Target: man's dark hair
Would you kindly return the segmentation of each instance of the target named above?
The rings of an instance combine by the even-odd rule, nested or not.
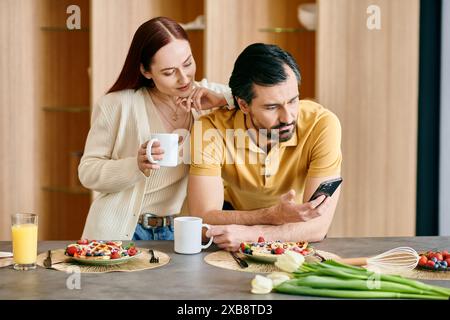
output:
[[[233,97],[238,97],[250,104],[254,97],[253,84],[264,86],[272,86],[286,81],[288,76],[284,68],[285,65],[290,66],[300,84],[301,79],[300,70],[294,58],[287,52],[275,45],[256,43],[250,45],[240,54],[235,62],[233,71],[229,81],[229,85],[232,91]],[[239,106],[235,98],[235,107]]]

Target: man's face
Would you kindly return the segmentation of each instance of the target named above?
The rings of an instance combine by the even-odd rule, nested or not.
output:
[[[254,84],[253,88],[255,96],[249,105],[241,105],[243,101],[239,99],[241,108],[250,118],[253,127],[258,130],[263,129],[267,129],[267,136],[272,143],[276,141],[282,142],[287,141],[295,134],[299,102],[299,96],[298,83],[294,73],[289,66],[285,66],[285,70],[288,75],[287,81],[268,87]]]

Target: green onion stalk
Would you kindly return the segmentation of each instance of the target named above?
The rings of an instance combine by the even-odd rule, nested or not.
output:
[[[293,273],[294,278],[275,286],[273,291],[290,294],[319,296],[326,297],[367,299],[370,298],[381,298],[420,299],[428,299],[447,300],[450,296],[450,289],[426,284],[421,282],[408,279],[395,275],[389,275],[376,273],[363,268],[346,265],[333,260],[329,260],[322,263],[305,263],[299,267],[299,269]]]

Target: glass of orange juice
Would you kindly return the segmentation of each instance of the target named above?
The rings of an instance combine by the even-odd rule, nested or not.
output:
[[[38,218],[36,214],[28,213],[17,213],[12,215],[12,235],[13,251],[14,269],[19,270],[30,270],[36,268],[37,250]]]

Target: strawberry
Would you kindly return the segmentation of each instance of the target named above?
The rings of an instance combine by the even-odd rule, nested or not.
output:
[[[258,239],[257,243],[258,241],[258,243],[265,242],[265,240],[261,235]]]
[[[240,246],[242,252],[244,252],[246,247],[245,243],[241,243]]]
[[[426,256],[424,255],[422,255],[419,260],[419,263],[417,263],[421,266],[425,266],[427,264],[428,260]]]
[[[127,252],[129,256],[132,256],[136,255],[137,251],[134,247],[132,247],[128,249]]]
[[[274,253],[278,255],[280,254],[284,254],[284,250],[285,251],[283,248],[279,247],[275,249]]]
[[[70,246],[72,247],[68,247],[66,250],[67,255],[72,256],[74,256],[77,252],[78,251],[76,247],[74,246]]]
[[[112,259],[116,259],[121,258],[121,255],[116,251],[114,252],[112,252],[110,258]]]
[[[79,240],[78,239],[77,244],[81,245],[85,245],[89,244],[89,240],[87,239],[80,239],[82,240]]]

